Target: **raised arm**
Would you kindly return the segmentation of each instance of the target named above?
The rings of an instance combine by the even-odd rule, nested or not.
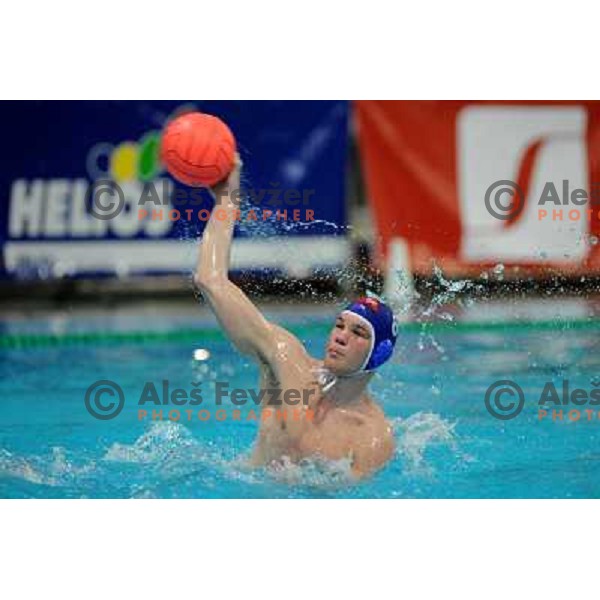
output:
[[[233,192],[239,192],[241,163],[236,156],[236,165],[226,181],[216,186],[212,191],[216,200],[214,209],[203,234],[194,278],[194,282],[210,305],[223,329],[238,349],[243,353],[256,355],[271,364],[271,355],[275,349],[275,327],[265,319],[261,313],[241,290],[229,280],[228,274],[233,233],[238,209],[232,197]],[[226,218],[216,218],[224,215],[218,211],[224,211]]]

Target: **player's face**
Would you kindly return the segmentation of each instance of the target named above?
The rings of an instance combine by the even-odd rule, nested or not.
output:
[[[371,331],[358,316],[351,314],[345,314],[337,317],[335,325],[329,337],[325,351],[324,366],[334,373],[341,375],[355,372],[361,368],[371,348],[372,340]]]

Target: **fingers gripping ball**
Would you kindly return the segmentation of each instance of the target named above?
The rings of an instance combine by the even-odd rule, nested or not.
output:
[[[171,121],[164,130],[161,143],[161,160],[171,175],[180,182],[190,186],[212,186],[227,177],[233,168],[235,159],[236,147],[235,139],[229,127],[217,117],[199,112],[185,114]]]

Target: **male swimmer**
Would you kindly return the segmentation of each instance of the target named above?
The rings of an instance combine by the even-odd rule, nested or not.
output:
[[[362,477],[382,467],[393,455],[395,445],[391,428],[382,411],[367,393],[367,386],[375,370],[392,355],[397,336],[396,323],[391,310],[376,298],[360,298],[340,313],[328,340],[324,360],[317,360],[309,355],[301,342],[287,330],[267,320],[240,289],[228,279],[231,247],[237,207],[232,199],[232,194],[240,189],[240,162],[237,156],[236,166],[227,180],[214,187],[211,191],[229,218],[216,219],[214,210],[202,236],[194,279],[194,283],[211,307],[224,330],[239,351],[254,358],[260,367],[260,389],[280,388],[284,399],[286,391],[298,390],[308,402],[293,405],[283,402],[277,407],[262,406],[259,432],[252,459],[254,465],[276,466],[287,460],[293,462],[310,457],[319,457],[331,460],[350,459],[352,474]]]

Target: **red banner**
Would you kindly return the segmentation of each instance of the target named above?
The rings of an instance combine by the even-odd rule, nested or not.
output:
[[[379,256],[386,257],[391,240],[398,237],[407,244],[411,271],[429,275],[434,262],[449,274],[471,276],[500,263],[505,265],[507,275],[600,273],[600,101],[477,101],[357,101],[355,105],[361,154],[368,194],[377,230]]]

